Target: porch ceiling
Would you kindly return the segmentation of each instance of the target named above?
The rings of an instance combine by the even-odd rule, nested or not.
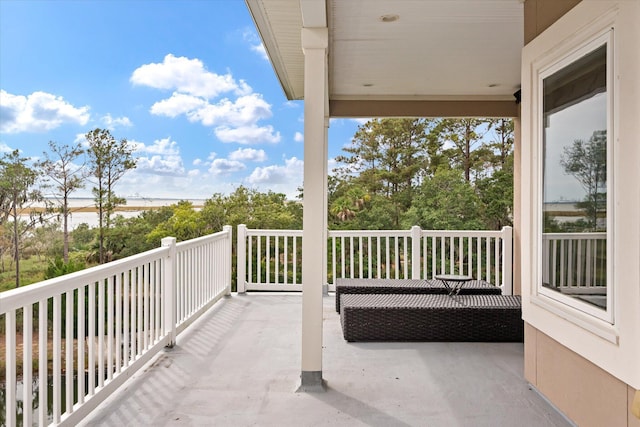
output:
[[[320,26],[326,20],[329,31],[329,97],[331,101],[442,101],[513,101],[520,84],[520,52],[523,45],[523,0],[349,0],[246,0],[286,96],[290,99],[304,99],[304,57],[300,40],[302,26]],[[383,17],[398,16],[394,22],[383,22]]]

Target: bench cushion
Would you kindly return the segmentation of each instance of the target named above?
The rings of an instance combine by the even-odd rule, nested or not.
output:
[[[524,326],[521,316],[521,301],[519,296],[501,295],[462,295],[452,296],[436,294],[342,294],[341,319],[344,339],[348,341],[437,341],[464,342],[468,341],[505,342],[522,342]]]
[[[341,296],[344,294],[447,294],[448,290],[444,286],[441,281],[437,280],[390,279],[343,279],[336,279],[336,312],[340,313]],[[479,294],[500,295],[502,289],[483,280],[472,280],[464,284],[458,295],[474,295]]]

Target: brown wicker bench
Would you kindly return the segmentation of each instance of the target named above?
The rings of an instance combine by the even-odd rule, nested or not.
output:
[[[521,301],[519,296],[503,295],[462,295],[452,296],[436,294],[342,294],[341,319],[344,339],[348,341],[407,341],[492,342],[522,342],[524,325],[521,316]]]
[[[336,291],[335,296],[336,312],[340,313],[341,296],[345,294],[447,294],[448,291],[440,280],[386,279],[336,279]],[[502,289],[483,280],[473,280],[464,284],[459,293],[461,295],[500,295]]]

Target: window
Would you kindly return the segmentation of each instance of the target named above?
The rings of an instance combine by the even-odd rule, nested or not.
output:
[[[540,147],[541,169],[540,244],[541,252],[539,293],[599,318],[612,322],[610,225],[611,215],[611,159],[611,120],[610,53],[612,30],[554,64],[540,74],[541,106],[541,142]]]

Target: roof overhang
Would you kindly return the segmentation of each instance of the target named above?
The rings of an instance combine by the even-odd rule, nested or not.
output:
[[[301,29],[328,26],[329,91],[330,113],[332,117],[414,116],[516,116],[517,110],[514,94],[520,87],[520,54],[523,43],[524,9],[522,0],[398,0],[391,2],[384,0],[245,0],[288,100],[304,99],[304,56],[301,44]]]

